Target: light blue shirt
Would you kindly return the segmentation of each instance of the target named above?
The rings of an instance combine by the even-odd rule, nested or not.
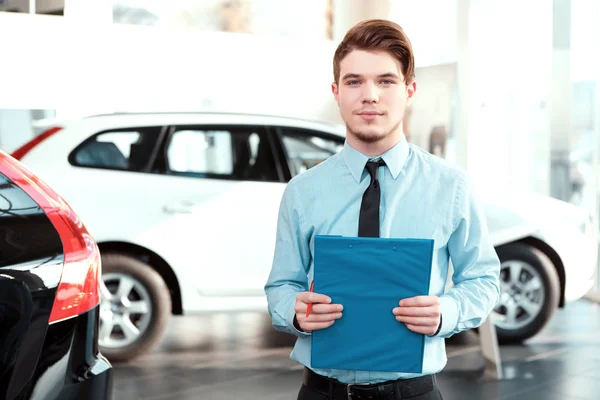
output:
[[[425,337],[423,374],[438,373],[447,363],[444,339],[461,331],[477,327],[483,323],[495,306],[499,297],[499,280],[500,262],[488,235],[485,216],[466,175],[456,167],[407,142],[404,135],[399,143],[381,156],[387,165],[379,167],[378,176],[381,188],[380,221],[380,237],[434,239],[434,252],[429,294],[439,296],[441,305],[442,325],[438,335]],[[310,368],[311,334],[299,331],[293,325],[296,294],[307,290],[313,274],[314,239],[316,235],[357,236],[360,206],[363,194],[370,182],[370,177],[365,167],[369,157],[355,150],[346,143],[343,149],[320,164],[294,177],[286,187],[280,206],[274,258],[271,273],[265,286],[269,311],[275,329],[297,335],[297,341],[289,357]],[[401,378],[411,378],[422,374],[391,373],[345,370],[313,369],[317,373],[348,383],[372,383]],[[454,271],[452,278],[454,286],[445,293],[450,260]],[[390,319],[394,317],[390,309]]]

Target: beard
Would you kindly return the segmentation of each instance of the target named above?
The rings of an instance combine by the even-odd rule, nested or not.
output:
[[[355,130],[346,122],[346,127],[348,132],[355,137],[360,141],[364,143],[375,143],[384,139],[389,136],[397,130],[403,120],[399,120],[391,129],[387,130],[383,130],[380,132],[368,132],[368,127],[367,129],[359,130],[360,129]]]

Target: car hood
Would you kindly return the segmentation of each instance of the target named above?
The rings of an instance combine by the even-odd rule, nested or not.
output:
[[[548,234],[568,231],[574,229],[585,229],[585,225],[589,222],[589,216],[585,211],[569,203],[546,196],[528,192],[506,191],[502,193],[489,191],[479,195],[482,199],[490,233],[496,245],[516,240],[529,235]]]

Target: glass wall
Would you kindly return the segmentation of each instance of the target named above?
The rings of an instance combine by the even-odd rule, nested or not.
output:
[[[600,54],[594,49],[598,48],[596,38],[600,37],[600,2],[591,0],[571,0],[571,74],[572,78],[571,137],[571,149],[570,160],[572,168],[571,173],[571,185],[572,191],[569,201],[584,208],[593,216],[598,230],[599,200],[600,188],[598,184],[598,159],[599,143],[598,118],[600,107],[600,102],[598,98],[600,80]]]
[[[571,150],[570,154],[571,170],[570,178],[572,191],[569,201],[588,211],[593,218],[596,230],[600,233],[600,55],[596,38],[600,37],[600,2],[593,0],[571,0],[571,75],[572,79],[571,136]],[[595,291],[600,292],[600,267],[597,275]]]

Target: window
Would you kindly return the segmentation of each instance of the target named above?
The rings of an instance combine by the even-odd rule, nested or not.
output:
[[[271,149],[268,142],[260,129],[243,128],[227,129],[220,128],[208,129],[199,129],[194,128],[176,130],[171,137],[167,148],[168,169],[171,174],[175,174],[196,177],[204,177],[230,179],[266,181],[279,181],[278,174]]]
[[[343,147],[344,140],[341,136],[339,140],[316,135],[312,132],[308,131],[295,130],[293,131],[284,129],[282,136],[283,145],[286,151],[291,175],[295,176],[315,166],[340,151]]]
[[[138,171],[147,171],[150,163],[155,152],[162,127],[152,127],[150,128],[132,129],[103,132],[87,140],[74,151],[70,158],[71,163],[78,166],[121,170]]]

